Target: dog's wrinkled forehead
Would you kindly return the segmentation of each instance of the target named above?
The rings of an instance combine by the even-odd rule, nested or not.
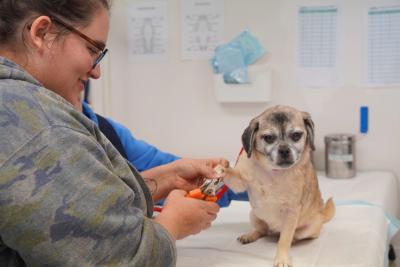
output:
[[[267,121],[272,124],[279,127],[282,127],[290,121],[290,114],[283,112],[276,112],[267,117]]]
[[[292,127],[297,126],[301,127],[303,125],[303,121],[301,116],[299,112],[295,112],[291,110],[280,110],[276,111],[270,111],[260,117],[260,128],[273,127],[279,129],[279,130],[283,130],[290,126]]]

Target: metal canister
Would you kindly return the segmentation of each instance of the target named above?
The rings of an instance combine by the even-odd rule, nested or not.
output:
[[[355,142],[355,136],[351,134],[331,134],[326,136],[325,137],[325,168],[326,176],[332,178],[350,178],[356,176],[356,165]]]

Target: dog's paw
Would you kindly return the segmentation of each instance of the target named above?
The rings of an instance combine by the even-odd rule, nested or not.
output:
[[[221,165],[218,165],[214,167],[214,171],[218,174],[225,174],[226,171],[226,167],[225,167]]]
[[[274,267],[293,267],[289,259],[285,258],[276,258],[274,262]]]
[[[244,234],[241,236],[236,239],[243,244],[246,244],[251,243],[255,241],[259,238],[259,236],[253,232],[254,233],[250,233]]]
[[[287,263],[276,263],[275,262],[274,267],[293,267],[291,264]]]

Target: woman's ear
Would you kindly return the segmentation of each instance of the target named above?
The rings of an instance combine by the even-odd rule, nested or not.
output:
[[[31,40],[32,45],[37,49],[43,49],[48,41],[48,37],[49,37],[52,24],[52,23],[51,19],[47,16],[38,16],[32,23],[29,29],[29,36]]]

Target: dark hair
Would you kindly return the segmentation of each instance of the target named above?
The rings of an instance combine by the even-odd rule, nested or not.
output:
[[[20,29],[26,25],[27,19],[42,15],[55,16],[65,20],[73,24],[84,25],[89,24],[89,23],[97,9],[102,6],[109,10],[110,8],[110,0],[0,0],[0,45],[13,43],[21,32]]]

